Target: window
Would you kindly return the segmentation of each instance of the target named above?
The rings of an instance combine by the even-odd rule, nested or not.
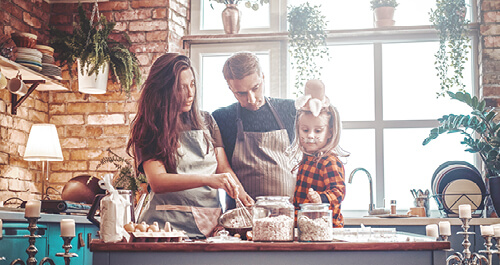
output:
[[[343,123],[341,146],[352,154],[345,160],[346,184],[352,170],[358,167],[366,168],[372,176],[376,207],[389,207],[388,202],[394,199],[398,201],[398,209],[403,210],[413,206],[413,199],[409,189],[430,189],[432,174],[440,164],[450,160],[464,160],[476,164],[477,157],[464,151],[466,146],[459,145],[461,135],[447,135],[422,147],[422,143],[432,128],[438,125],[437,118],[450,113],[469,113],[464,105],[446,98],[436,98],[436,93],[439,89],[439,83],[434,66],[434,55],[438,48],[438,38],[428,19],[428,14],[435,4],[435,0],[399,0],[395,20],[398,27],[372,31],[372,12],[368,0],[342,1],[309,1],[311,4],[321,4],[331,30],[328,41],[331,59],[323,65],[322,78],[327,88],[327,95],[339,110]],[[235,38],[222,39],[216,43],[199,39],[191,45],[191,57],[199,74],[203,109],[210,111],[236,101],[229,91],[222,75],[222,64],[231,53],[243,50],[256,52],[262,60],[266,79],[266,95],[274,97],[294,98],[294,72],[291,68],[287,51],[286,35],[281,39],[268,39],[264,36],[250,40],[240,41]],[[359,171],[347,187],[346,197],[342,207],[344,212],[357,211],[365,215],[369,205],[368,178]],[[469,92],[475,93],[477,81],[473,78],[477,69],[473,68],[474,54],[470,54],[464,81]],[[282,1],[272,1],[268,9],[258,9],[270,13],[280,10],[278,19],[270,15],[270,25],[286,19],[286,9]],[[222,34],[221,26],[217,29],[204,29],[193,23],[192,27],[204,34]],[[262,28],[262,32],[284,32],[271,26]],[[291,6],[305,1],[299,0],[288,0]],[[431,201],[431,209],[437,210],[437,204]],[[220,16],[211,16],[211,20],[220,20]],[[259,31],[256,26],[246,30]],[[473,39],[471,44],[474,50],[476,43]],[[193,7],[202,2],[193,1]]]

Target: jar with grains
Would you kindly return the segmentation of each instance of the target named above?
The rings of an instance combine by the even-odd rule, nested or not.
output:
[[[253,208],[253,241],[293,241],[294,237],[293,235],[294,227],[294,207],[288,196],[261,196],[256,198],[257,200]]]
[[[299,234],[299,241],[332,241],[333,236],[332,212],[329,208],[329,204],[325,203],[305,203],[300,205],[300,209],[297,216],[297,223]]]

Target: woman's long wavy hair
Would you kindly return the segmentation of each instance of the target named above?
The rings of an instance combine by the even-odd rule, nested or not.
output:
[[[176,166],[176,158],[178,154],[179,141],[182,131],[189,130],[202,130],[206,127],[198,106],[197,99],[197,93],[195,92],[194,100],[190,111],[182,113],[181,108],[188,96],[187,91],[180,86],[179,82],[181,72],[185,70],[190,70],[195,74],[188,57],[174,53],[169,53],[158,58],[151,67],[149,75],[142,89],[141,95],[138,101],[138,111],[132,123],[130,138],[127,145],[127,154],[134,153],[133,157],[137,157],[135,152],[140,149],[143,154],[151,154],[152,159],[162,162],[169,173],[177,173]],[[210,141],[210,139],[205,132],[205,140]]]

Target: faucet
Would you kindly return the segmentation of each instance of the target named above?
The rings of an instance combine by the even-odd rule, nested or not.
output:
[[[348,182],[350,185],[352,182],[353,177],[356,172],[361,171],[365,172],[368,178],[369,182],[370,200],[370,201],[368,213],[370,215],[374,214],[375,206],[373,202],[373,189],[372,178],[370,174],[366,169],[362,168],[355,168],[350,174]]]

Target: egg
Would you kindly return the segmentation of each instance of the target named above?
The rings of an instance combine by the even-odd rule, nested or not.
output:
[[[146,232],[148,228],[148,225],[144,222],[141,223],[136,225],[135,230],[137,232]]]
[[[155,222],[151,225],[150,225],[147,231],[150,232],[157,232],[159,231],[159,227],[157,222]]]
[[[128,232],[134,232],[135,230],[135,223],[131,222],[128,222],[130,223],[124,225],[124,229]]]

